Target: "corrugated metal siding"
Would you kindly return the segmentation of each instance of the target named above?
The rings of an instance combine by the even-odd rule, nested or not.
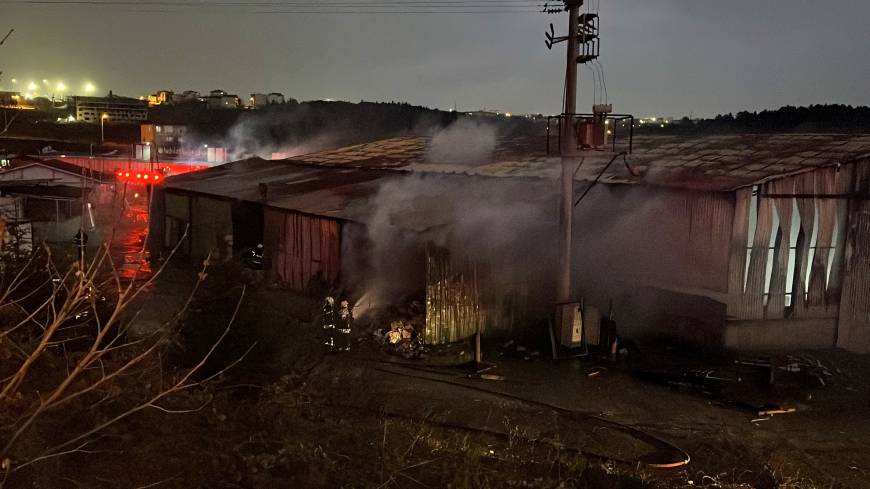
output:
[[[188,195],[172,193],[172,191],[165,191],[165,210],[166,216],[180,219],[186,222],[190,222],[190,204]]]
[[[845,209],[849,199],[802,197],[806,195],[834,195],[850,193],[849,184],[852,180],[853,164],[839,168],[828,168],[773,181],[759,187],[755,232],[747,268],[746,256],[752,197],[751,189],[738,189],[731,257],[728,314],[732,319],[828,319],[837,317],[839,304],[843,243],[835,243],[835,232],[843,233]],[[791,247],[796,247],[791,306],[785,307],[786,286],[788,282],[789,252]],[[801,225],[797,244],[791,242],[791,228],[796,219]],[[811,262],[808,258],[814,227],[817,227],[816,251]],[[827,276],[830,249],[832,245],[836,246],[831,266],[830,281]],[[774,242],[773,263],[768,264],[770,242]],[[769,297],[765,303],[768,269],[770,269]],[[773,230],[775,212],[779,226]],[[771,193],[778,197],[765,197]],[[783,197],[793,195],[798,198]]]
[[[340,270],[340,238],[341,224],[336,220],[266,208],[264,218],[265,249],[271,260],[271,270],[282,283],[294,290],[305,290],[312,279],[322,280],[329,284],[336,284]]]
[[[870,200],[853,200],[849,210],[849,225],[844,253],[844,267],[837,346],[851,351],[870,353]],[[866,162],[856,168],[856,174],[854,191],[862,193],[866,198],[870,197],[870,163]]]
[[[687,203],[686,207],[689,211],[688,221],[689,225],[686,247],[687,265],[686,276],[688,280],[687,286],[703,288],[716,291],[726,291],[728,286],[728,269],[731,229],[735,204],[731,195],[720,193],[692,193],[687,195]]]
[[[788,280],[787,274],[790,256],[792,222],[794,218],[794,199],[775,199],[773,201],[774,209],[779,218],[779,228],[777,233],[778,237],[774,253],[769,290],[769,296],[766,308],[766,318],[771,319],[780,319],[785,317],[786,309],[786,302],[785,297]],[[791,178],[772,182],[768,187],[770,191],[779,194],[794,194],[794,182]]]
[[[457,264],[445,250],[426,249],[426,315],[424,339],[427,344],[447,344],[467,338],[478,332],[484,333],[487,325],[487,308],[481,290],[480,275],[477,264],[465,260]]]
[[[190,255],[195,258],[203,258],[224,246],[226,236],[233,234],[231,205],[229,201],[199,196],[190,196],[191,202],[192,217],[189,231],[190,237]]]
[[[729,301],[727,311],[728,315],[735,318],[741,318],[748,317],[747,309],[742,299],[744,290],[747,261],[746,249],[748,241],[749,216],[752,193],[751,187],[738,190],[735,194],[735,208],[733,220],[729,270],[728,279],[728,293]]]

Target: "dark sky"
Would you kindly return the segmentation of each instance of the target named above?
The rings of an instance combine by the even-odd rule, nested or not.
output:
[[[401,101],[447,109],[455,103],[463,110],[485,108],[516,112],[559,112],[562,95],[564,44],[549,52],[544,45],[543,33],[551,21],[564,33],[565,16],[532,13],[491,15],[446,14],[386,15],[361,14],[323,15],[253,13],[247,8],[164,8],[158,12],[134,12],[128,7],[53,5],[26,5],[0,0],[0,30],[17,29],[0,53],[4,89],[16,77],[18,90],[31,80],[61,80],[75,93],[88,79],[100,90],[138,96],[162,89],[207,91],[216,87],[244,95],[277,90],[300,100],[325,98]],[[603,45],[601,62],[605,68],[609,99],[617,111],[645,115],[711,115],[716,113],[818,103],[870,104],[870,0],[601,0]],[[581,70],[581,110],[593,102],[591,70]]]

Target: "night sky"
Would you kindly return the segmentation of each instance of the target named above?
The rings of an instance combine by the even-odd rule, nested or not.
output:
[[[331,98],[346,100],[401,101],[446,109],[456,104],[461,110],[488,109],[516,112],[558,112],[562,98],[564,43],[547,52],[543,32],[554,21],[558,33],[565,32],[565,15],[523,14],[330,14],[257,13],[248,7],[141,7],[61,4],[37,5],[0,0],[0,36],[13,27],[17,30],[0,51],[1,86],[23,90],[28,81],[64,81],[70,93],[79,93],[87,80],[95,83],[97,91],[139,96],[164,88],[177,91],[223,89],[246,97],[249,93],[277,91],[300,100]],[[870,3],[866,0],[601,0],[602,50],[609,100],[618,112],[666,116],[709,116],[717,113],[819,103],[870,104]],[[593,102],[592,71],[581,69],[581,109]]]

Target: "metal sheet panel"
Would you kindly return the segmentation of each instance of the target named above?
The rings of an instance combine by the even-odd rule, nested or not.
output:
[[[189,223],[190,219],[190,204],[189,197],[183,194],[175,193],[171,191],[165,191],[165,215],[171,217],[183,220]]]
[[[854,352],[870,353],[870,244],[870,200],[866,200],[870,195],[870,163],[866,162],[856,169],[855,191],[863,195],[865,199],[852,201],[849,212],[849,223],[844,254],[844,269],[838,329],[837,346]]]
[[[204,258],[214,253],[218,253],[221,248],[225,247],[225,236],[231,236],[233,231],[231,202],[200,196],[192,196],[191,201],[191,217],[189,233],[190,245],[190,255],[195,258]]]
[[[333,286],[338,280],[340,269],[340,223],[332,219],[315,217],[293,212],[287,212],[270,208],[265,210],[265,248],[271,259],[271,269],[276,278],[292,289],[302,291],[309,287],[312,281],[320,281]]]

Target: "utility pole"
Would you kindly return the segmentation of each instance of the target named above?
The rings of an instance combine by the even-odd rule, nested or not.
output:
[[[584,342],[580,302],[572,294],[572,269],[574,186],[574,178],[589,151],[577,149],[581,146],[590,148],[600,155],[606,140],[606,114],[610,112],[610,105],[593,105],[593,114],[577,119],[578,65],[595,60],[598,56],[598,13],[590,11],[580,14],[584,0],[561,0],[559,8],[550,8],[551,1],[544,4],[544,12],[549,13],[559,13],[563,11],[568,12],[568,36],[556,36],[552,23],[546,35],[548,49],[561,42],[567,42],[564,102],[560,119],[559,151],[561,156],[560,198],[559,260],[556,281],[556,322],[559,339],[562,345],[570,347],[578,346]],[[583,131],[582,137],[578,136],[579,129]]]
[[[567,50],[565,85],[565,104],[563,108],[560,139],[561,171],[560,183],[561,191],[560,239],[559,254],[559,265],[557,287],[557,302],[561,304],[572,302],[571,291],[571,277],[573,234],[573,181],[575,173],[582,161],[578,157],[576,135],[572,121],[576,112],[577,82],[578,33],[579,27],[578,20],[579,8],[584,0],[565,0],[569,21],[569,31],[567,41]]]

